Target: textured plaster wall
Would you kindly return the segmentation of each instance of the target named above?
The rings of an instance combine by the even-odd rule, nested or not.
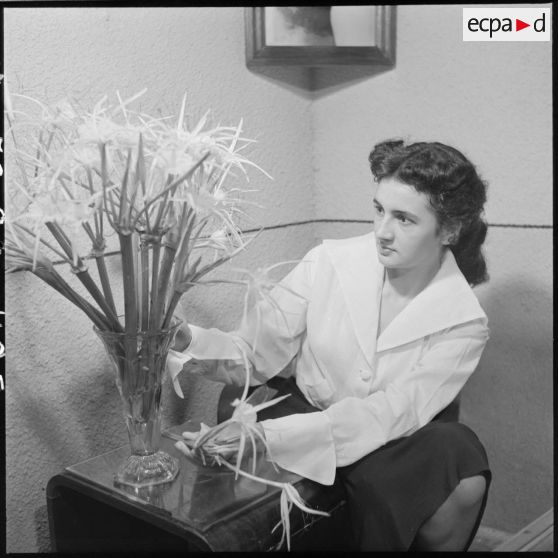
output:
[[[338,74],[324,70],[315,74],[316,97],[313,103],[315,190],[316,216],[323,218],[371,219],[372,188],[367,155],[376,142],[398,136],[412,140],[437,140],[456,146],[471,158],[490,185],[486,215],[489,222],[543,225],[552,224],[552,157],[551,42],[474,43],[461,41],[462,5],[413,6],[397,7],[397,63],[394,69],[369,78],[345,70],[346,81],[341,82]],[[552,229],[490,227],[486,247],[491,282],[478,288],[478,294],[490,320],[491,337],[478,370],[464,390],[462,401],[462,421],[474,428],[487,448],[494,478],[484,520],[487,525],[508,531],[517,530],[553,506],[552,355]],[[327,224],[318,227],[317,236],[345,236],[365,232],[369,225]]]
[[[250,186],[259,190],[252,197],[265,208],[252,208],[253,221],[245,226],[270,225],[309,218],[313,215],[310,118],[310,97],[306,89],[307,75],[290,72],[288,85],[279,86],[248,71],[245,65],[243,8],[43,8],[4,8],[5,73],[9,76],[11,90],[54,101],[70,92],[95,101],[118,88],[124,98],[148,87],[141,103],[145,111],[161,107],[166,114],[177,113],[185,90],[188,94],[191,122],[211,108],[214,123],[235,125],[243,116],[245,136],[258,139],[249,156],[274,177],[272,182],[256,171],[250,171]],[[7,421],[7,549],[11,552],[33,552],[49,550],[45,489],[48,479],[69,465],[127,443],[121,410],[109,362],[87,319],[63,298],[29,274],[19,273],[6,277],[7,371],[6,375]],[[302,256],[314,243],[311,228],[298,227],[265,232],[234,265],[252,268]],[[192,323],[232,328],[240,314],[241,292],[224,288],[200,289],[189,292],[182,309]],[[168,390],[165,396],[166,421],[175,423],[189,416],[213,423],[219,384],[183,380],[184,403]],[[109,262],[113,278],[119,279],[118,259]]]

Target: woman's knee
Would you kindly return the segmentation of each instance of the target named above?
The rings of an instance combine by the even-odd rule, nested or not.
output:
[[[462,450],[467,450],[473,446],[479,445],[475,433],[468,427],[462,423],[452,422],[432,421],[415,433],[417,435],[425,440],[434,451],[437,447],[442,451],[446,451],[451,448],[459,454]]]
[[[475,525],[478,521],[486,488],[486,478],[482,475],[476,475],[462,479],[447,499],[429,519],[421,526],[414,543],[414,548],[418,550],[441,551],[462,550],[470,539]]]
[[[432,523],[446,523],[451,526],[455,519],[462,519],[463,515],[472,510],[479,511],[486,489],[486,478],[482,475],[474,475],[474,476],[463,478],[453,490],[445,501],[437,510],[430,519]]]
[[[480,505],[485,493],[487,484],[484,475],[476,475],[462,479],[454,490],[455,504],[461,508],[466,509]]]

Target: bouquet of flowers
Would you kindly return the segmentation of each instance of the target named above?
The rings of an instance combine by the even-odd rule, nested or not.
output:
[[[84,107],[77,99],[65,99],[52,106],[25,95],[10,95],[5,88],[6,150],[11,200],[6,213],[5,257],[8,271],[29,270],[86,314],[104,343],[116,367],[118,387],[123,400],[133,456],[119,480],[133,486],[173,480],[178,469],[175,459],[157,451],[161,376],[168,351],[180,323],[174,316],[180,299],[193,286],[204,283],[204,277],[245,249],[255,237],[243,234],[236,222],[250,202],[244,198],[253,190],[229,184],[238,178],[236,170],[246,179],[248,165],[267,173],[243,156],[242,151],[253,141],[242,137],[242,125],[208,127],[208,112],[194,126],[187,126],[185,94],[177,116],[154,116],[131,108],[146,90],[124,100],[117,91],[112,103],[106,95],[91,108]],[[248,439],[256,462],[257,448],[253,426],[257,409],[245,399],[251,371],[246,360],[246,390],[228,424],[203,429],[195,439],[187,436],[176,444],[180,450],[265,483],[274,484],[240,468]],[[115,231],[122,270],[123,312],[118,312],[111,278],[107,270],[107,235]],[[324,513],[306,507],[292,485],[281,482],[281,517],[289,545],[288,512],[293,504],[310,513]],[[67,264],[86,295],[82,295],[56,269],[55,263]],[[238,426],[234,437],[221,435],[233,422]],[[264,280],[247,281],[252,289],[270,285]],[[223,457],[236,454],[236,465]],[[162,474],[154,481],[153,469]],[[93,260],[95,271],[89,269]]]
[[[245,165],[254,165],[239,153],[250,141],[240,137],[242,122],[236,127],[219,126],[205,131],[208,113],[190,131],[185,124],[185,96],[176,122],[131,111],[129,107],[144,91],[124,101],[117,92],[117,103],[109,105],[106,95],[88,112],[75,101],[65,99],[52,107],[22,95],[16,96],[35,106],[34,113],[15,111],[10,100],[5,108],[9,126],[7,139],[13,141],[13,152],[20,169],[19,177],[10,180],[10,188],[17,187],[26,203],[17,215],[7,220],[6,251],[8,271],[27,269],[52,286],[84,312],[99,329],[132,333],[142,330],[168,328],[181,296],[205,275],[244,249],[247,244],[233,218],[246,202],[241,199],[242,189],[227,189],[226,182],[233,168],[245,172]],[[117,233],[122,260],[124,304],[124,321],[119,321],[105,262],[107,224]],[[96,308],[81,297],[57,273],[41,251],[42,246],[68,264],[96,303]],[[85,232],[91,243],[90,257],[95,260],[101,288],[91,276],[77,240],[79,232]],[[55,245],[45,239],[45,231],[51,232]],[[25,145],[21,145],[16,138],[24,133]]]

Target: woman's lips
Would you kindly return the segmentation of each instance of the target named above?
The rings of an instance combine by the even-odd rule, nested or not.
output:
[[[395,252],[395,250],[389,247],[380,245],[379,248],[381,254],[385,256],[388,255],[389,255],[394,252]]]

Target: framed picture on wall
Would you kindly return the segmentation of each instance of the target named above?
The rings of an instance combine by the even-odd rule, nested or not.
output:
[[[395,64],[395,39],[396,19],[395,6],[268,6],[245,8],[246,60],[248,66],[281,65],[320,66],[339,65],[384,65],[389,66]]]

